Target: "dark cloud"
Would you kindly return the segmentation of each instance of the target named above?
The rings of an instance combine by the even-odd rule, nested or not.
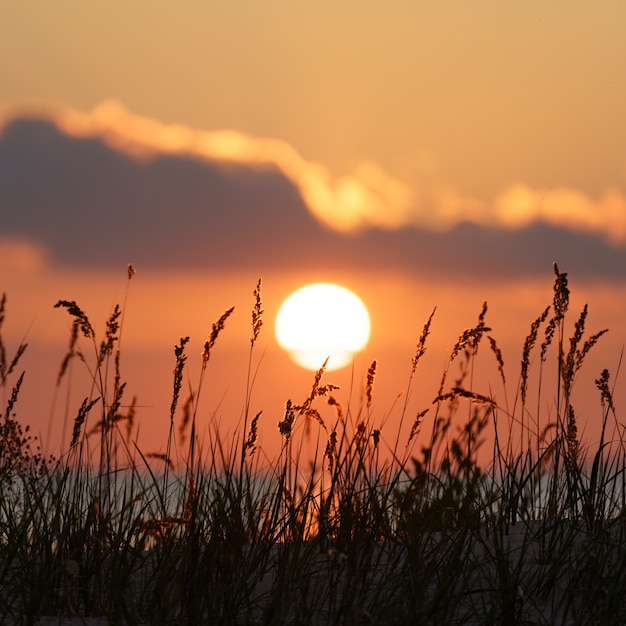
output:
[[[270,255],[278,241],[287,245],[293,235],[315,228],[317,224],[307,211],[296,190],[278,170],[219,164],[189,157],[161,155],[145,163],[112,149],[96,139],[77,139],[66,136],[49,123],[40,121],[19,121],[11,124],[0,138],[0,205],[3,235],[28,237],[46,246],[57,261],[67,264],[103,265],[133,259],[145,265],[164,266],[193,266],[247,264],[259,254]]]
[[[67,265],[118,267],[130,261],[144,267],[193,268],[253,267],[259,271],[278,266],[360,267],[435,274],[498,276],[544,273],[553,261],[579,276],[626,277],[626,248],[613,247],[597,236],[537,224],[521,230],[505,230],[462,223],[444,233],[409,227],[394,231],[370,230],[346,237],[321,225],[308,210],[294,184],[276,168],[230,164],[187,156],[158,155],[148,160],[139,160],[113,149],[100,140],[66,136],[48,121],[24,119],[11,122],[0,135],[0,237],[29,239],[45,247],[55,262]]]

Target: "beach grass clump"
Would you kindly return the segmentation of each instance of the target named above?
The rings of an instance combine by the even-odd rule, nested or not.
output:
[[[63,299],[56,304],[72,318],[69,346],[56,379],[61,390],[70,360],[76,359],[88,370],[90,383],[77,407],[66,449],[58,458],[45,458],[18,415],[23,376],[20,366],[26,343],[10,355],[1,337],[7,298],[0,305],[0,388],[5,406],[0,418],[0,624],[33,624],[45,617],[67,620],[98,618],[114,624],[618,624],[626,611],[626,468],[624,431],[613,398],[615,381],[606,368],[595,379],[602,418],[600,441],[583,440],[573,390],[586,357],[607,331],[587,333],[588,309],[586,305],[568,332],[569,288],[567,277],[555,264],[554,299],[533,321],[522,348],[517,381],[505,374],[504,356],[487,322],[488,305],[481,306],[476,323],[460,333],[448,357],[438,390],[413,414],[408,399],[436,318],[434,309],[419,334],[395,431],[387,432],[388,416],[377,416],[374,400],[382,365],[374,360],[363,377],[361,399],[348,398],[328,379],[325,364],[313,375],[310,392],[302,399],[286,393],[283,416],[270,424],[261,411],[251,415],[257,344],[263,328],[262,282],[254,288],[245,404],[236,434],[225,438],[214,421],[199,435],[207,365],[234,309],[228,307],[212,326],[197,365],[186,354],[189,337],[183,336],[173,350],[172,400],[163,417],[170,425],[163,453],[142,452],[136,440],[135,398],[129,400],[121,366],[124,305],[113,307],[101,337],[77,302]],[[273,426],[281,437],[281,453],[269,459],[259,447],[259,430]],[[499,380],[481,388],[476,373],[486,357],[494,363]],[[544,399],[549,395],[554,409],[546,412]]]

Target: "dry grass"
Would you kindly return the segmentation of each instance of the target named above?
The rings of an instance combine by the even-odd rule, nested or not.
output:
[[[175,346],[169,432],[165,455],[145,455],[134,443],[133,402],[124,402],[126,387],[120,376],[123,307],[114,308],[99,344],[88,317],[73,300],[57,303],[74,318],[69,348],[58,376],[62,387],[68,361],[77,357],[90,371],[92,384],[77,411],[68,450],[58,459],[44,459],[14,412],[21,384],[18,368],[25,345],[8,359],[1,335],[6,299],[0,305],[0,386],[8,398],[0,429],[0,624],[28,624],[93,618],[112,624],[620,624],[626,611],[626,469],[623,430],[615,411],[610,373],[605,369],[596,380],[603,417],[601,440],[593,450],[581,437],[571,392],[585,358],[606,330],[586,336],[587,307],[580,313],[568,342],[566,332],[569,291],[566,275],[555,266],[554,301],[534,321],[524,344],[513,408],[499,405],[490,389],[474,388],[476,358],[486,338],[503,387],[506,381],[502,354],[486,323],[486,302],[475,325],[462,332],[450,355],[432,405],[407,416],[410,387],[424,352],[435,312],[426,320],[412,362],[398,432],[388,433],[373,413],[377,364],[374,360],[363,381],[365,404],[358,412],[338,399],[338,387],[325,381],[325,366],[314,374],[310,394],[299,402],[288,399],[278,427],[283,440],[279,458],[269,461],[257,446],[261,412],[248,416],[257,363],[254,350],[264,322],[260,280],[253,292],[247,395],[241,432],[225,441],[215,426],[201,443],[196,428],[207,363],[233,309],[227,309],[215,324],[205,344],[195,385],[185,352],[187,336]],[[550,390],[557,412],[547,416],[528,408]],[[552,364],[559,373],[555,390],[543,389],[543,368]],[[483,449],[487,433],[494,442],[490,463]],[[180,394],[185,380],[193,390],[180,407]],[[303,456],[304,444],[318,443],[311,458]],[[541,339],[537,364],[532,357]]]

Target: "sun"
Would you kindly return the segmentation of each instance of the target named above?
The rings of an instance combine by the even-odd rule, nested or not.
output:
[[[282,303],[277,315],[275,330],[278,343],[286,350],[293,361],[304,368],[314,370],[319,369],[328,356],[327,370],[342,368],[351,362],[354,354],[364,348],[369,340],[370,330],[370,318],[366,307],[357,295],[342,286],[328,283],[308,284],[294,292]]]

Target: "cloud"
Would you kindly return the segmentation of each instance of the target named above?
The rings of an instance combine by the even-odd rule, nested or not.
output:
[[[579,190],[566,188],[535,190],[522,183],[509,188],[498,197],[494,204],[494,215],[497,222],[512,228],[523,228],[535,222],[541,222],[583,232],[596,232],[606,236],[611,243],[620,245],[626,242],[626,198],[617,189],[609,189],[599,200],[594,200]]]
[[[294,186],[312,215],[327,227],[342,233],[352,233],[369,228],[396,229],[410,225],[440,231],[449,229],[462,222],[506,229],[518,229],[539,222],[576,231],[598,233],[614,245],[626,244],[626,196],[618,188],[608,189],[597,199],[576,188],[535,189],[523,183],[513,185],[494,196],[495,200],[473,197],[446,184],[422,181],[413,186],[390,175],[373,162],[363,162],[349,175],[334,177],[321,164],[305,160],[291,145],[278,139],[254,137],[234,130],[210,131],[197,130],[181,124],[169,124],[130,112],[118,101],[105,101],[87,113],[65,106],[51,106],[29,110],[22,107],[6,108],[0,112],[0,128],[14,118],[32,117],[50,121],[68,137],[96,139],[145,163],[162,155],[194,157],[224,164],[228,163],[255,168],[274,168]]]
[[[274,167],[284,174],[296,187],[313,215],[325,225],[341,232],[349,232],[370,226],[382,228],[400,227],[408,223],[412,196],[406,185],[389,177],[373,163],[363,163],[353,175],[333,180],[329,172],[320,164],[307,161],[291,146],[284,141],[268,138],[256,138],[237,131],[227,130],[209,132],[197,130],[178,124],[166,124],[150,118],[131,113],[118,101],[105,101],[87,114],[68,107],[53,107],[29,112],[38,119],[47,119],[66,135],[78,138],[99,138],[109,146],[145,161],[164,154],[195,156],[216,161],[251,166]],[[25,117],[26,111],[19,110],[6,110],[0,117],[6,123],[13,117]]]
[[[506,190],[492,203],[437,184],[410,190],[373,163],[364,163],[351,175],[334,179],[321,165],[309,162],[283,141],[254,138],[234,131],[204,132],[133,115],[117,103],[106,103],[87,114],[63,107],[0,114],[0,233],[5,261],[26,268],[52,262],[73,266],[122,266],[131,261],[139,265],[166,268],[264,268],[316,266],[319,270],[346,267],[412,272],[500,275],[545,272],[554,260],[582,275],[626,276],[626,201],[618,190],[609,191],[598,201],[575,189],[536,190],[520,184]]]

